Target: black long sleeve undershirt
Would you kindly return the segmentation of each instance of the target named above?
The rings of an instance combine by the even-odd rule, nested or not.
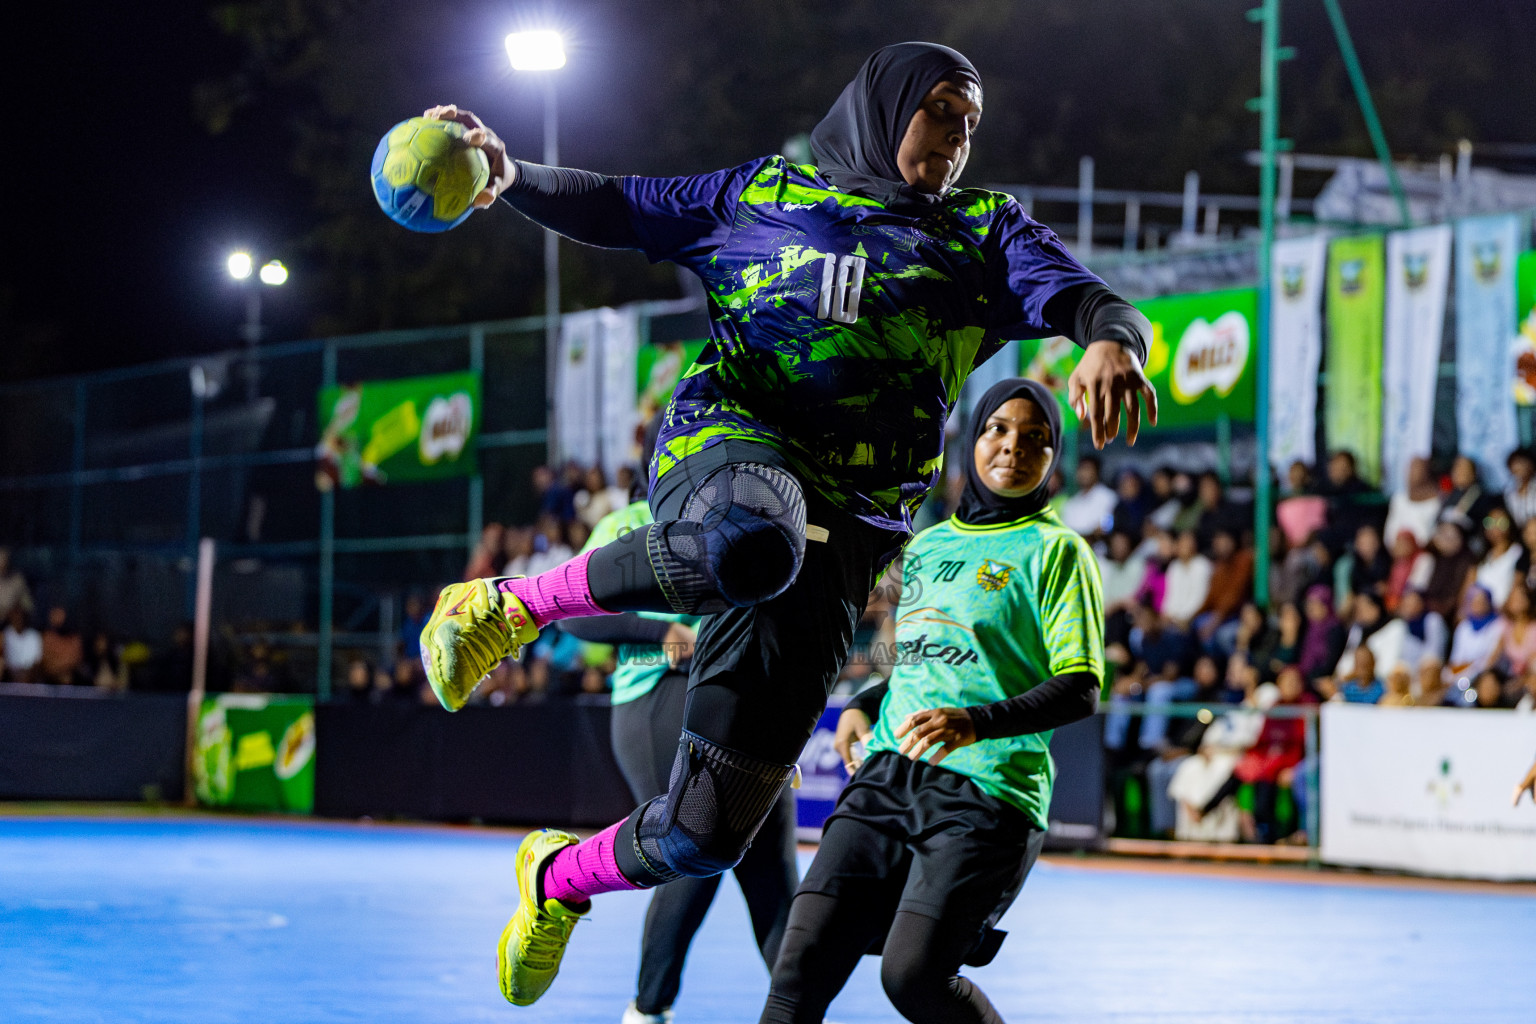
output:
[[[1082,347],[1099,340],[1111,340],[1119,343],[1136,354],[1140,363],[1145,366],[1151,338],[1151,324],[1145,315],[1101,283],[1089,282],[1064,288],[1049,299],[1042,310],[1047,324],[1068,328],[1064,332]]]
[[[664,642],[671,623],[661,620],[644,617],[632,612],[617,614],[566,619],[558,621],[560,628],[578,639],[592,643],[619,644],[623,643],[660,645]]]
[[[977,739],[996,739],[1045,732],[1091,716],[1099,703],[1100,679],[1091,672],[1073,672],[1049,678],[1023,694],[997,702],[964,708],[972,719]],[[882,683],[857,693],[844,707],[862,710],[872,721],[878,717],[880,707],[888,691],[888,684]]]

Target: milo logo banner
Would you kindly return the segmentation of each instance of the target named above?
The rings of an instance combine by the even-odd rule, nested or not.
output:
[[[1254,416],[1257,289],[1244,288],[1151,299],[1135,303],[1152,323],[1152,342],[1144,370],[1159,395],[1159,426],[1172,427],[1214,424],[1222,415],[1238,421],[1251,421]],[[1081,352],[1068,338],[1021,343],[1020,372],[1053,388],[1061,402],[1065,428],[1078,426],[1076,415],[1066,406],[1068,378]]]
[[[323,491],[333,486],[348,488],[364,484],[402,483],[473,474],[476,468],[475,444],[480,422],[480,375],[466,372],[326,387],[319,394],[319,422],[324,425],[317,451],[317,484]]]
[[[246,810],[312,812],[314,797],[315,724],[312,698],[305,696],[276,696],[245,694],[223,694],[203,700],[199,713],[193,764],[194,789],[199,802],[205,806],[228,807]]]

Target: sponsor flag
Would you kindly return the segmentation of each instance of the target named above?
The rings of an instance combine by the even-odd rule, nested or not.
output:
[[[1292,464],[1299,461],[1311,467],[1316,461],[1316,404],[1322,342],[1321,316],[1327,237],[1320,233],[1302,237],[1278,240],[1273,247],[1269,359],[1269,461],[1282,480]]]
[[[1516,326],[1515,260],[1521,247],[1523,222],[1518,215],[1466,218],[1455,223],[1455,262],[1457,423],[1459,452],[1475,459],[1486,481],[1502,488],[1507,480],[1506,458],[1517,445],[1510,346],[1509,341]]]
[[[638,309],[628,306],[622,309],[600,308],[567,314],[561,317],[560,346],[555,385],[555,436],[560,460],[573,459],[584,465],[601,465],[611,481],[620,465],[632,462],[636,453],[635,428],[638,420],[634,400],[634,386],[639,332]]]
[[[1398,490],[1406,479],[1408,463],[1415,457],[1430,455],[1436,390],[1450,268],[1452,233],[1450,225],[1436,225],[1388,234],[1385,331],[1382,372],[1383,378],[1382,489],[1391,492]]]
[[[1324,434],[1330,449],[1350,451],[1356,459],[1360,477],[1374,484],[1380,481],[1382,382],[1382,357],[1385,287],[1385,243],[1379,234],[1335,239],[1330,243],[1327,276],[1327,378]]]

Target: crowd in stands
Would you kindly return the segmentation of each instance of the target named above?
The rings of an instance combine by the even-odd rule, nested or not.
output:
[[[1428,459],[1413,460],[1401,490],[1384,496],[1362,481],[1349,451],[1331,453],[1319,480],[1305,464],[1293,465],[1282,484],[1267,542],[1270,556],[1267,610],[1254,601],[1254,523],[1250,495],[1228,489],[1214,472],[1197,476],[1156,468],[1144,479],[1133,469],[1120,473],[1112,488],[1100,478],[1100,463],[1090,455],[1077,465],[1075,488],[1055,498],[1062,519],[1094,543],[1104,582],[1107,652],[1112,678],[1105,732],[1122,814],[1140,818],[1145,835],[1191,839],[1298,841],[1308,795],[1304,706],[1330,701],[1409,707],[1536,709],[1536,456],[1522,448],[1507,459],[1511,482],[1503,492],[1483,485],[1473,460],[1459,456],[1438,480]],[[1178,717],[1150,710],[1178,701],[1235,706],[1228,714]]]

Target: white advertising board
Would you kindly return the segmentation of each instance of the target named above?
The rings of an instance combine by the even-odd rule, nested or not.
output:
[[[1527,797],[1518,808],[1511,805],[1511,794],[1536,755],[1536,715],[1491,710],[1397,708],[1328,703],[1321,713],[1320,854],[1325,863],[1386,868],[1436,875],[1508,880],[1536,880],[1536,808]]]

